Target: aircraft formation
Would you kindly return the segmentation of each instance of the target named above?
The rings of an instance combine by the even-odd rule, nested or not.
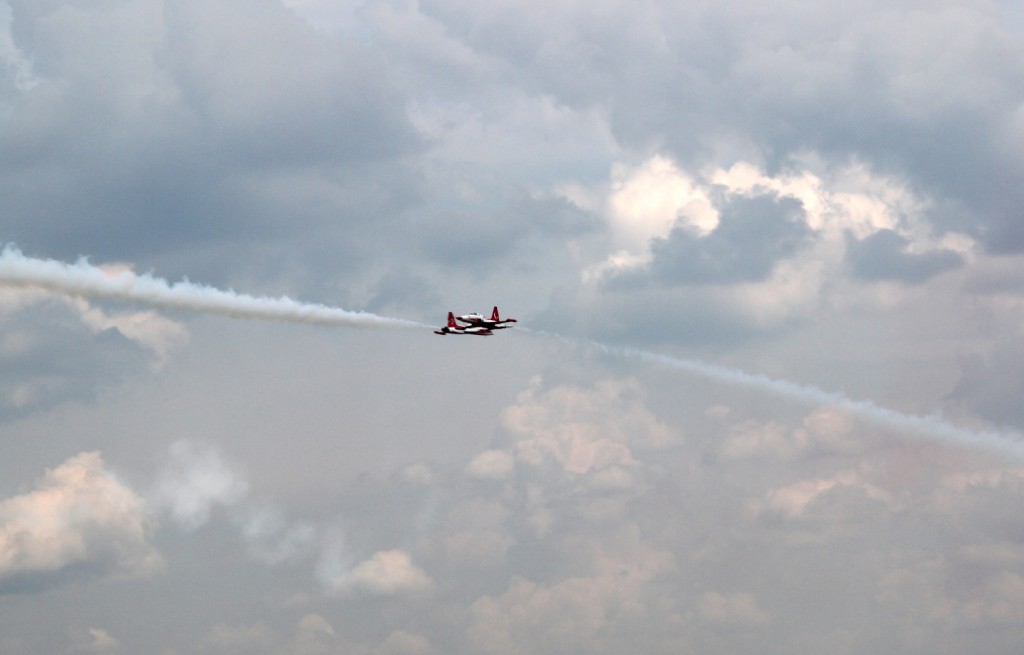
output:
[[[489,319],[477,313],[472,313],[456,317],[453,312],[449,312],[446,326],[434,331],[437,335],[458,334],[465,334],[483,336],[489,336],[494,334],[494,330],[510,328],[512,323],[518,322],[515,318],[501,319],[499,313],[498,307],[495,306]],[[466,324],[461,326],[459,322]]]

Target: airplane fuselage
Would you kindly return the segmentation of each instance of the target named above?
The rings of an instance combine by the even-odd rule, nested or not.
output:
[[[471,313],[466,315],[455,317],[453,312],[449,312],[447,325],[433,332],[438,335],[455,334],[471,334],[481,336],[489,336],[493,334],[492,330],[509,328],[511,323],[515,323],[517,319],[500,319],[497,307],[495,305],[492,315],[489,319],[477,313]],[[467,324],[459,326],[458,321]]]

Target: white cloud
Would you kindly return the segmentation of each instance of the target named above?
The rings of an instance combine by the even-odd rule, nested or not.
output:
[[[428,655],[434,651],[426,637],[401,630],[395,630],[374,650],[374,655]]]
[[[495,450],[489,450],[476,455],[470,462],[467,468],[469,475],[474,478],[500,480],[507,478],[513,472],[515,465],[515,459],[513,455],[505,451]]]
[[[515,405],[505,408],[502,413],[502,425],[515,437],[514,450],[519,460],[538,467],[548,461],[555,461],[568,473],[581,474],[611,466],[630,467],[637,463],[630,448],[660,448],[676,442],[678,438],[674,431],[660,421],[645,407],[640,386],[632,381],[601,380],[591,390],[567,385],[543,390],[539,378],[532,387],[520,394]]]
[[[884,290],[890,295],[880,295],[876,285],[849,284],[851,270],[869,280],[904,280],[916,282],[958,266],[964,259],[974,258],[979,246],[967,233],[936,229],[931,220],[935,202],[899,176],[879,173],[860,161],[834,166],[814,156],[795,154],[787,167],[770,174],[748,161],[686,172],[667,156],[658,153],[636,168],[617,165],[605,192],[604,211],[608,214],[610,239],[603,250],[593,251],[591,259],[580,258],[583,286],[599,288],[610,280],[653,274],[652,262],[661,264],[661,270],[672,270],[672,252],[663,248],[662,260],[654,261],[654,243],[667,244],[673,225],[691,231],[695,238],[691,249],[707,248],[719,258],[723,248],[734,248],[732,266],[741,266],[745,260],[759,261],[757,253],[743,251],[760,243],[756,236],[744,243],[740,233],[713,239],[720,224],[722,208],[731,200],[769,195],[799,201],[809,233],[796,249],[773,262],[765,279],[742,279],[719,285],[687,284],[683,275],[679,287],[693,286],[713,303],[762,330],[770,330],[791,320],[813,316],[825,304],[893,302],[891,295],[901,290],[897,285]],[[860,242],[880,235],[889,238],[885,243]],[[643,310],[633,312],[637,317],[652,318]],[[588,195],[578,190],[573,197],[584,198]],[[862,246],[851,254],[851,243]],[[657,277],[656,284],[671,282]],[[694,288],[686,295],[692,302]]]
[[[155,526],[143,500],[106,470],[99,452],[86,452],[73,457],[47,473],[37,484],[35,490],[0,502],[0,583],[18,577],[31,582],[35,576],[56,575],[69,567],[84,566],[100,575],[139,576],[149,575],[161,569],[163,559],[148,541]]]
[[[793,458],[804,454],[813,449],[821,452],[844,453],[857,453],[863,445],[850,437],[854,424],[850,416],[842,411],[831,408],[819,408],[805,418],[801,427],[789,430],[781,423],[774,421],[761,422],[748,420],[730,428],[730,435],[722,447],[723,454],[730,457],[757,457],[769,454],[783,458]]]
[[[320,614],[313,613],[302,616],[297,625],[291,642],[281,651],[290,655],[310,655],[322,653],[338,652],[339,645],[335,629],[327,619]]]
[[[109,329],[114,329],[127,338],[152,351],[156,357],[156,366],[161,367],[166,363],[172,351],[184,345],[189,340],[189,332],[183,324],[169,319],[152,310],[108,314],[84,300],[68,298],[68,301],[78,313],[83,323],[97,333]]]
[[[701,620],[711,623],[741,626],[756,626],[766,624],[769,620],[769,615],[762,609],[758,605],[756,597],[752,594],[744,592],[725,594],[717,592],[708,592],[701,598],[698,608],[698,612]]]
[[[0,288],[0,314],[13,314],[26,308],[47,301],[65,305],[78,316],[82,323],[94,333],[99,333],[109,329],[115,330],[126,338],[151,351],[155,357],[154,366],[159,369],[166,363],[172,352],[186,344],[189,338],[189,332],[183,324],[165,317],[155,311],[147,310],[128,312],[108,313],[82,299],[39,289],[27,288]],[[25,338],[15,333],[5,335],[0,347],[0,354],[10,353],[19,346],[24,350],[29,345]]]
[[[677,565],[671,553],[657,551],[645,545],[635,543],[621,554],[599,553],[589,564],[593,567],[591,574],[565,578],[549,586],[514,576],[503,595],[480,597],[471,607],[472,623],[467,630],[469,640],[478,652],[506,655],[542,652],[616,652],[614,643],[606,638],[617,631],[628,633],[639,626],[678,621],[671,599],[660,595],[653,582],[660,576],[672,572]]]
[[[331,625],[322,615],[316,614],[310,614],[305,616],[299,621],[298,630],[305,633],[320,633],[333,636],[336,632]]]
[[[697,182],[678,168],[674,162],[665,156],[657,155],[633,168],[618,164],[612,171],[608,200],[608,212],[615,245],[634,255],[643,255],[653,237],[665,237],[675,225],[694,230],[698,234],[704,235],[714,230],[720,219],[705,189]]]
[[[199,644],[198,652],[213,655],[264,653],[268,655],[325,655],[331,653],[344,653],[348,655],[430,655],[436,652],[426,637],[404,630],[394,630],[382,638],[356,640],[338,631],[322,613],[310,613],[302,616],[291,629],[276,629],[265,622],[231,625],[221,623],[214,626]]]
[[[846,470],[837,473],[831,477],[808,479],[780,487],[771,489],[761,498],[753,502],[751,506],[756,513],[775,513],[793,519],[803,516],[815,501],[831,490],[848,488],[857,490],[869,498],[887,503],[893,502],[892,496],[888,491],[869,481],[860,471]]]
[[[327,585],[330,592],[337,594],[366,594],[372,596],[397,596],[422,592],[431,588],[433,582],[425,572],[414,564],[408,554],[398,549],[376,552],[371,558],[358,564],[349,571],[324,581]]]
[[[220,453],[211,446],[184,441],[178,441],[171,445],[168,452],[170,460],[163,469],[151,494],[153,506],[166,509],[177,522],[188,530],[196,529],[207,522],[215,506],[230,506],[240,501],[248,492],[248,482],[227,464]]]
[[[763,424],[752,421],[746,421],[732,429],[732,433],[723,446],[722,452],[728,457],[742,457],[760,455],[766,452],[783,457],[790,457],[803,448],[799,438],[794,439],[780,424],[773,422]]]

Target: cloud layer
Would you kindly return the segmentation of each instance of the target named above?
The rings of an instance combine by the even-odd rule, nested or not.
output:
[[[9,245],[0,256],[0,593],[0,653],[101,652],[411,655],[443,653],[916,652],[1017,653],[1024,634],[1024,558],[1020,520],[1024,285],[1024,147],[1024,13],[1010,1],[867,2],[503,2],[355,0],[0,0],[0,241]],[[491,339],[439,339],[425,326],[495,305],[520,322]]]

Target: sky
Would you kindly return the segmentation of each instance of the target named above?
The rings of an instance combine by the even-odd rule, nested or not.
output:
[[[1024,638],[1024,345],[1024,12],[1010,0],[461,1],[435,0],[0,0],[0,655],[147,653],[158,655],[546,655],[642,653],[1017,653]],[[433,335],[448,313],[488,312],[494,305],[518,323],[489,338]]]

